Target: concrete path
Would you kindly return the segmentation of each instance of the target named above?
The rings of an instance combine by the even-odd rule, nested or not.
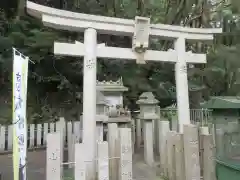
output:
[[[41,180],[45,179],[46,155],[46,154],[45,150],[36,150],[38,151],[28,152],[28,159],[27,174],[28,180]],[[143,157],[142,153],[138,154],[135,154],[133,158],[133,179],[136,180],[163,180],[155,174],[157,174],[157,168],[152,168],[143,163]],[[2,174],[2,180],[13,180],[12,154],[7,154],[9,155],[0,155],[0,171]],[[72,178],[70,177],[66,177],[65,180],[72,180]]]

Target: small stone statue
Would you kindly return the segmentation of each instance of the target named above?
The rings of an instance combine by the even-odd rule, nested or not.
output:
[[[116,106],[114,106],[112,105],[109,109],[109,117],[118,117],[119,115],[119,111]]]

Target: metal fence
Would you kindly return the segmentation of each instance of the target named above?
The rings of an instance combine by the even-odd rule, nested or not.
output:
[[[201,126],[206,126],[212,123],[212,111],[208,109],[190,109],[190,117],[191,123],[197,125],[197,124]],[[177,109],[161,109],[161,117],[166,118],[170,121],[177,121]]]

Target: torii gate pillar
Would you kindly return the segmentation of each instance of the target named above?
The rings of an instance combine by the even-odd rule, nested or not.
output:
[[[175,40],[174,47],[177,53],[177,60],[175,66],[175,70],[176,90],[176,94],[178,114],[178,124],[179,132],[183,132],[183,125],[186,124],[190,124],[190,116],[189,99],[188,86],[187,67],[187,63],[185,57],[186,49],[186,45],[185,38],[181,37],[180,37]]]
[[[85,30],[84,35],[84,48],[85,52],[84,59],[84,64],[83,97],[83,130],[84,128],[83,135],[83,142],[87,148],[85,156],[88,163],[86,163],[87,167],[87,172],[88,176],[94,176],[92,177],[88,177],[88,179],[92,179],[91,180],[95,178],[95,161],[93,161],[97,158],[95,157],[96,145],[96,119],[95,121],[96,115],[96,72],[97,66],[96,68],[97,48],[97,32],[95,29],[89,28]]]

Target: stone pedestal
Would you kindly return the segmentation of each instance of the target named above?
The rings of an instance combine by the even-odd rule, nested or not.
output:
[[[149,166],[153,166],[154,162],[153,145],[153,121],[151,120],[144,120],[144,139],[143,137],[144,141],[144,157],[145,161]]]

